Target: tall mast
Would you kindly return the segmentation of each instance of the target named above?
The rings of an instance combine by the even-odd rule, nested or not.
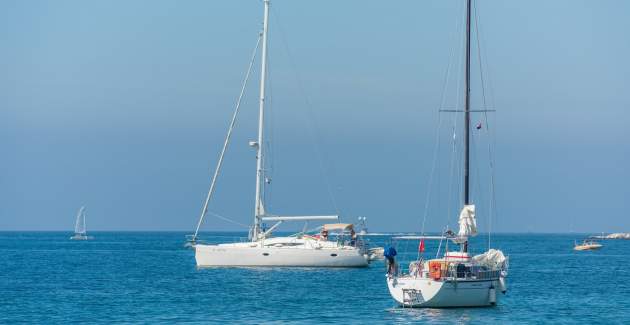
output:
[[[470,80],[470,57],[471,15],[471,0],[467,0],[466,11],[466,53],[465,76],[465,93],[464,97],[465,101],[464,114],[464,145],[465,149],[464,158],[464,205],[470,205],[470,200],[469,191],[470,185],[469,174],[470,154],[469,150],[470,144]],[[468,252],[468,239],[462,244],[462,252]]]
[[[467,13],[466,28],[466,53],[465,76],[465,93],[464,97],[465,101],[464,118],[465,118],[464,125],[464,145],[465,149],[464,166],[464,204],[467,205],[470,203],[469,190],[470,185],[469,182],[469,148],[470,126],[470,52],[471,24],[471,0],[467,0],[467,4],[466,9]]]
[[[264,208],[262,200],[262,196],[264,183],[263,179],[264,175],[263,142],[264,116],[265,92],[265,87],[267,63],[267,40],[268,26],[269,0],[264,0],[264,15],[262,37],[261,71],[260,86],[259,111],[259,118],[257,148],[256,161],[257,159],[256,178],[255,219],[252,240],[257,240],[260,232],[260,225],[261,219],[264,215]]]

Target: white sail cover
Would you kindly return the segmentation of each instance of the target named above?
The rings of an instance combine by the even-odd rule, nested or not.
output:
[[[492,269],[507,269],[507,259],[502,252],[501,250],[491,249],[486,252],[482,254],[474,256],[472,259],[476,264],[486,266]]]
[[[459,228],[458,237],[463,238],[472,237],[477,235],[477,229],[475,215],[475,205],[465,205],[462,210],[460,214],[459,221]]]

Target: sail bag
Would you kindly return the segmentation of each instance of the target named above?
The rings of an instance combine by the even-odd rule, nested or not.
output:
[[[459,221],[459,228],[458,237],[463,238],[472,237],[477,235],[477,229],[475,215],[475,205],[465,205],[462,210],[460,214]]]

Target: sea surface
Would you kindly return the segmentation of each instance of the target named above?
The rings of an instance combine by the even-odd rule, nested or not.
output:
[[[630,324],[630,241],[618,240],[601,241],[605,246],[597,252],[573,252],[572,245],[578,234],[501,234],[492,237],[492,245],[508,254],[510,263],[507,296],[499,295],[499,306],[488,308],[429,309],[404,309],[397,306],[390,297],[385,282],[385,268],[383,262],[376,262],[365,269],[257,268],[196,268],[193,251],[184,247],[185,233],[167,232],[94,232],[92,241],[69,241],[70,233],[58,232],[0,232],[0,322],[40,324],[59,323],[104,323],[119,322],[142,323],[227,323],[248,324],[271,323],[348,324],[399,324],[416,323],[439,324],[544,324]],[[417,255],[418,241],[397,242],[400,260],[408,260]],[[239,233],[207,233],[202,236],[210,242],[222,242],[245,236]],[[368,236],[372,245],[382,246],[391,244],[391,236]],[[487,237],[479,236],[471,245],[477,253],[487,249]],[[437,243],[429,242],[426,255],[435,254]]]

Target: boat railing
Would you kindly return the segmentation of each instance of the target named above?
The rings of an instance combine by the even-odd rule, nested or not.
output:
[[[358,249],[363,253],[367,253],[369,245],[369,243],[364,240],[359,238],[355,239],[349,239],[345,238],[347,239],[338,239],[334,242],[336,243],[337,247],[343,247],[347,246],[354,247]]]
[[[466,280],[474,280],[497,279],[501,276],[503,269],[488,269],[484,267],[474,266],[467,266],[463,265],[458,268],[458,264],[449,264],[446,269],[441,269],[439,275],[430,271],[430,270],[424,268],[424,263],[421,261],[416,261],[410,263],[405,273],[404,270],[406,267],[396,263],[396,274],[406,274],[409,276],[417,278],[427,278],[453,280],[459,279]]]
[[[463,269],[458,270],[452,267],[448,269],[441,271],[441,278],[446,279],[457,279],[474,280],[497,279],[501,276],[501,270],[498,269],[492,270],[471,268],[467,267]]]
[[[190,243],[208,245],[217,245],[223,243],[233,243],[252,242],[248,237],[236,236],[225,236],[221,235],[219,236],[212,236],[212,239],[201,239],[197,238],[193,240],[187,236],[187,242]]]

